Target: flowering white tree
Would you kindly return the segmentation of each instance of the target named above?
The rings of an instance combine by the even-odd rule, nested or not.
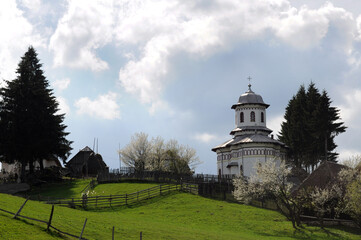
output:
[[[149,160],[150,156],[151,146],[150,142],[148,140],[148,134],[143,133],[141,132],[142,133],[137,133],[133,136],[131,138],[131,142],[122,149],[120,151],[122,161],[127,165],[127,166],[132,167],[137,171],[144,171],[146,166],[146,164]]]
[[[339,181],[338,183],[340,188],[342,191],[342,195],[339,200],[338,206],[339,210],[351,216],[355,223],[361,228],[361,156],[359,155],[351,158],[347,161],[345,163],[349,168],[342,169],[338,175]]]
[[[342,197],[342,190],[338,183],[337,183],[326,187],[322,189],[323,188],[316,187],[312,189],[311,190],[308,195],[309,197],[310,204],[312,208],[315,212],[316,216],[319,220],[322,227],[323,227],[323,219],[326,213],[331,213],[333,209],[334,210],[336,214],[336,216],[340,214],[341,212],[340,203],[339,199],[343,198]]]
[[[179,144],[176,140],[171,140],[165,143],[162,137],[153,138],[150,142],[148,139],[148,135],[144,133],[136,133],[131,139],[130,143],[120,150],[121,159],[127,166],[135,168],[138,172],[146,170],[157,171],[166,171],[178,174],[191,174],[194,169],[200,162],[195,150],[191,147]]]
[[[291,171],[283,162],[278,167],[274,161],[269,161],[262,164],[257,164],[257,169],[256,174],[247,179],[240,177],[234,180],[234,185],[235,189],[233,194],[236,199],[247,204],[256,199],[273,199],[282,213],[292,222],[294,228],[297,228],[300,224],[300,212],[301,208],[300,201],[302,200],[297,197],[299,196],[292,195],[291,190],[294,185],[286,180],[289,178]]]
[[[168,171],[179,174],[190,174],[195,167],[196,166],[200,163],[199,158],[197,157],[195,149],[191,148],[191,147],[179,144],[176,140],[169,140],[166,145],[167,159],[166,163],[167,167],[167,171]]]
[[[361,156],[355,156],[343,162],[347,167],[341,170],[338,174],[336,181],[322,189],[316,187],[309,192],[311,206],[315,212],[321,223],[322,226],[324,214],[329,213],[333,210],[338,218],[340,213],[344,213],[352,217],[356,224],[358,224],[361,228],[361,160]]]
[[[165,171],[166,166],[165,165],[167,157],[166,149],[166,145],[164,141],[164,139],[159,136],[157,138],[153,138],[151,142],[151,148],[149,160],[147,164],[147,169],[154,171]]]

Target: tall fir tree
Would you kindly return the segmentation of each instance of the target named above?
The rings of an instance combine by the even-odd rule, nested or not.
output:
[[[29,47],[27,51],[22,58],[18,66],[16,79],[10,81],[6,81],[6,86],[0,89],[0,126],[1,130],[0,143],[0,161],[9,163],[18,162],[21,164],[21,180],[25,181],[25,169],[28,164],[31,172],[33,172],[34,163],[38,160],[41,170],[43,167],[43,160],[52,157],[61,158],[64,162],[70,153],[72,142],[65,139],[69,133],[65,131],[66,127],[64,123],[64,114],[58,114],[58,104],[52,92],[41,68],[37,54],[33,47]]]
[[[285,120],[281,125],[281,129],[278,138],[289,146],[289,161],[294,165],[301,168],[312,169],[323,160],[335,161],[338,154],[334,151],[337,146],[334,141],[334,137],[346,130],[344,123],[340,121],[339,109],[330,106],[332,102],[324,90],[321,95],[319,91],[315,86],[315,84],[311,82],[306,91],[304,86],[302,85],[297,93],[289,102],[284,116]]]
[[[295,96],[290,100],[286,109],[285,116],[286,121],[281,123],[281,131],[278,137],[282,142],[287,143],[289,148],[288,155],[289,155],[288,159],[292,159],[294,164],[298,167],[301,167],[304,163],[306,161],[303,153],[305,146],[304,139],[306,138],[305,134],[306,133],[302,130],[306,128],[306,119],[304,114],[305,110],[306,102],[306,92],[304,86],[302,85]]]

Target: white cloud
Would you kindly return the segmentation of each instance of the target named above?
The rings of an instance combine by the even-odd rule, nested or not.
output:
[[[272,130],[274,131],[272,133],[276,139],[276,135],[277,136],[281,129],[281,124],[284,120],[284,119],[283,115],[279,115],[267,119],[267,127]]]
[[[23,12],[19,10],[15,1],[8,0],[10,1],[0,1],[0,73],[0,85],[3,79],[12,80],[16,75],[16,68],[20,60],[20,58],[26,51],[28,46],[32,45],[35,47],[44,46],[44,39],[35,31],[33,26],[29,22],[23,15]]]
[[[162,93],[168,82],[167,75],[170,69],[169,59],[179,52],[184,52],[197,57],[206,57],[216,52],[231,48],[240,42],[263,37],[272,33],[274,37],[273,41],[278,39],[298,49],[304,49],[318,46],[327,35],[331,25],[343,36],[340,40],[335,42],[333,47],[342,51],[351,59],[358,55],[353,48],[354,37],[356,30],[356,23],[350,13],[341,8],[334,7],[332,4],[328,3],[317,9],[309,9],[305,6],[298,9],[292,7],[289,1],[284,0],[242,1],[228,1],[216,1],[211,3],[168,1],[141,1],[133,1],[119,15],[115,35],[116,40],[128,44],[136,44],[142,48],[140,56],[129,61],[119,72],[119,79],[126,91],[139,97],[140,101],[153,106],[162,101]]]
[[[83,115],[87,115],[92,116],[103,119],[112,120],[116,119],[120,119],[120,112],[119,107],[116,101],[117,97],[117,93],[110,92],[107,94],[98,96],[96,100],[92,100],[86,97],[81,98],[75,102],[75,106],[78,110],[77,111],[78,114]]]
[[[108,69],[108,64],[97,56],[95,50],[109,43],[112,39],[113,11],[112,7],[113,5],[111,1],[102,1],[70,0],[68,3],[68,10],[64,16],[59,20],[57,28],[51,38],[49,47],[54,53],[54,66],[66,66],[84,69],[90,69],[94,71],[99,71]]]
[[[340,162],[341,164],[346,161],[352,158],[357,156],[361,156],[361,152],[355,149],[341,149],[339,152],[339,156]]]
[[[290,1],[284,0],[262,0],[256,1],[220,0],[216,1],[140,0],[108,1],[83,1],[69,0],[67,13],[59,20],[57,28],[50,40],[50,48],[54,53],[54,66],[68,66],[78,68],[90,69],[96,71],[107,69],[109,64],[98,56],[95,51],[113,42],[120,48],[125,49],[130,46],[134,49],[133,53],[126,49],[125,54],[129,61],[119,70],[119,80],[123,88],[129,93],[138,97],[140,102],[148,105],[152,113],[166,105],[162,97],[164,90],[169,82],[170,59],[178,53],[184,53],[193,58],[203,58],[222,51],[231,49],[243,41],[266,38],[270,44],[281,42],[301,50],[316,47],[322,47],[322,41],[327,38],[331,28],[338,33],[338,38],[331,43],[335,50],[344,52],[350,63],[354,64],[361,62],[358,51],[353,48],[354,41],[360,37],[360,20],[355,20],[350,12],[327,3],[317,9],[311,9],[304,5],[298,9],[292,6]]]
[[[204,143],[208,143],[213,141],[218,140],[221,138],[215,134],[210,134],[212,133],[203,132],[205,133],[197,133],[193,136],[191,137],[196,140]]]
[[[58,110],[57,114],[64,114],[69,115],[70,113],[70,108],[68,104],[66,99],[62,97],[58,97],[56,98],[58,103],[59,103],[59,112]]]
[[[63,79],[59,79],[54,81],[53,84],[54,88],[60,91],[67,89],[70,83],[70,79],[69,78],[65,78]]]
[[[359,118],[356,116],[361,116],[361,110],[359,106],[361,105],[361,90],[359,89],[355,89],[353,90],[349,90],[348,89],[347,94],[343,94],[345,103],[341,105],[339,109],[340,109],[340,114],[342,119],[349,128],[357,129],[361,129],[359,122]]]
[[[32,11],[34,11],[38,12],[40,10],[41,6],[41,0],[22,0],[20,1],[22,5]]]

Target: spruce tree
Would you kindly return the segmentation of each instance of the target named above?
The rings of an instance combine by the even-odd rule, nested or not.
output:
[[[289,147],[289,160],[293,165],[307,169],[314,169],[320,162],[325,160],[336,161],[337,153],[333,151],[337,146],[334,141],[335,136],[347,130],[343,122],[340,122],[339,109],[330,106],[332,102],[324,90],[321,95],[319,91],[315,86],[315,84],[311,82],[306,92],[303,84],[297,93],[289,102],[284,116],[285,120],[281,125],[281,130],[278,137],[283,142]]]
[[[304,140],[306,137],[304,129],[306,128],[305,108],[306,104],[306,92],[304,86],[302,85],[295,96],[290,100],[286,109],[285,116],[284,116],[286,121],[281,123],[281,131],[278,137],[282,142],[286,143],[289,148],[288,155],[289,155],[288,159],[292,159],[292,162],[295,166],[300,167],[304,164],[305,160],[304,152],[305,146],[305,142]]]
[[[28,50],[21,59],[17,69],[17,77],[11,81],[6,81],[6,86],[0,89],[0,126],[1,130],[0,143],[0,161],[9,163],[18,162],[21,164],[21,178],[23,182],[25,178],[25,168],[28,164],[31,172],[33,172],[34,162],[38,161],[42,170],[42,161],[51,157],[61,158],[64,162],[68,156],[71,149],[71,142],[66,139],[69,133],[65,131],[66,127],[63,123],[64,119],[64,114],[58,114],[58,104],[52,92],[41,68],[37,54],[33,47],[29,47]]]

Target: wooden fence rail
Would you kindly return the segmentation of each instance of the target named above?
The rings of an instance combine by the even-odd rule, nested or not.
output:
[[[135,204],[141,201],[149,199],[176,191],[184,191],[196,194],[198,193],[198,186],[195,184],[182,183],[184,184],[165,184],[156,186],[136,192],[128,194],[100,196],[87,196],[85,193],[82,198],[65,198],[49,199],[44,202],[51,204],[63,206],[73,207],[90,208],[107,208],[116,207]]]
[[[54,210],[54,206],[53,204],[52,208],[49,221],[42,220],[22,215],[20,213],[25,204],[26,204],[27,200],[24,203],[17,212],[18,213],[14,213],[10,211],[0,208],[0,211],[13,215],[16,219],[21,218],[22,218],[38,222],[42,223],[47,225],[47,229],[51,228],[60,233],[69,236],[74,237],[74,238],[86,240],[87,239],[81,236],[83,235],[79,236],[75,235],[61,230],[53,226],[51,222]]]

